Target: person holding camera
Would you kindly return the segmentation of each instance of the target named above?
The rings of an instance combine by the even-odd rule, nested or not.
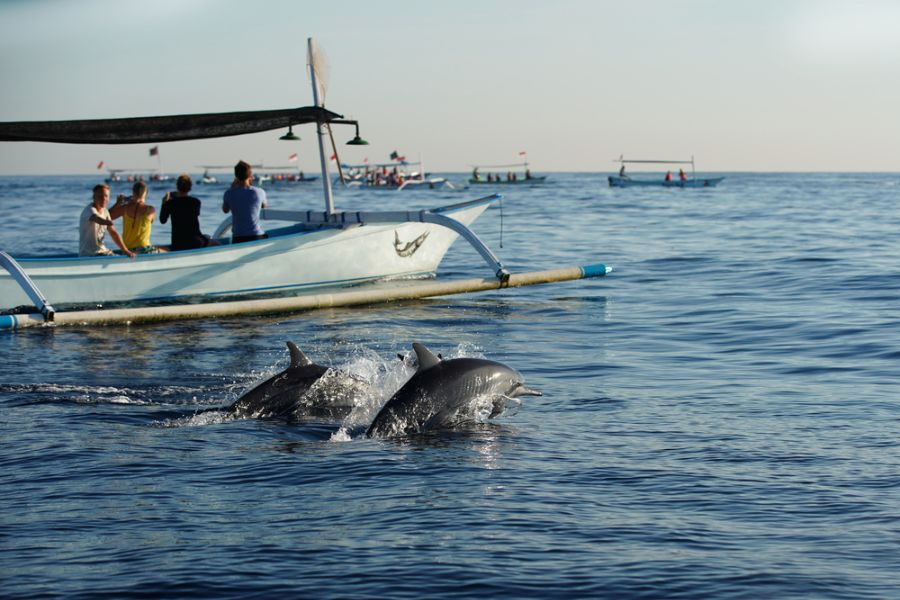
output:
[[[253,177],[251,165],[242,160],[234,167],[235,179],[231,188],[224,193],[222,209],[224,213],[232,213],[232,244],[240,243],[264,239],[268,237],[261,227],[259,221],[261,208],[267,208],[267,200],[265,191],[258,187],[252,185]]]
[[[199,217],[201,209],[201,200],[189,195],[192,188],[192,180],[188,174],[180,174],[176,181],[176,193],[166,192],[160,213],[160,222],[165,224],[170,216],[172,220],[171,243],[170,249],[174,251],[200,248],[219,244],[200,232]]]
[[[143,181],[136,181],[133,187],[133,195],[129,198],[119,195],[115,204],[109,211],[112,219],[123,217],[123,239],[126,246],[135,253],[156,253],[161,250],[152,245],[150,241],[152,226],[156,213],[156,208],[145,203],[148,192],[147,184]]]

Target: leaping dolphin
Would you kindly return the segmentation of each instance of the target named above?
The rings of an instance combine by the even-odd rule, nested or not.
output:
[[[282,419],[294,421],[312,418],[342,419],[350,413],[355,403],[373,393],[367,382],[344,372],[313,363],[293,342],[287,341],[292,363],[288,368],[250,389],[226,410],[238,417]]]
[[[496,361],[474,358],[462,358],[442,360],[421,344],[413,343],[419,367],[416,373],[386,402],[366,432],[367,437],[389,437],[411,435],[434,429],[446,428],[474,420],[477,411],[488,408],[482,403],[490,402],[489,419],[501,414],[509,400],[521,396],[541,396],[542,392],[525,387],[522,375],[515,370]]]

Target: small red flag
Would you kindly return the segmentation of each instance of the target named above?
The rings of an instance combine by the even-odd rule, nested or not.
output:
[[[101,160],[98,164],[96,168],[98,169],[98,170],[103,168],[104,164],[104,161]]]
[[[527,153],[526,151],[521,151],[518,153],[520,157],[521,156],[528,154]]]
[[[158,146],[155,146],[149,150],[149,154],[150,156],[154,156],[158,155],[159,151],[159,150]]]
[[[335,161],[336,159],[336,154],[332,154],[330,158],[331,161]]]
[[[297,161],[298,157],[298,153],[294,153],[290,155],[288,160],[291,161]]]

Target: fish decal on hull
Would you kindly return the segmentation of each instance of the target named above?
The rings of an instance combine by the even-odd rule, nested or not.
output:
[[[395,238],[394,245],[396,254],[401,257],[408,257],[413,255],[422,245],[430,233],[426,231],[413,240],[405,244],[403,244],[400,240],[398,232],[395,229]]]

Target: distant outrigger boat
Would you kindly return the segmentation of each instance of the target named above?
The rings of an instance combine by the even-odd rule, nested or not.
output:
[[[289,166],[262,167],[255,171],[260,184],[265,183],[281,184],[282,183],[306,183],[315,181],[319,178],[316,176],[309,177],[295,166],[291,165]],[[266,170],[261,172],[262,169]]]
[[[431,176],[425,172],[422,161],[410,162],[404,159],[391,163],[339,164],[341,170],[337,179],[347,187],[360,187],[370,189],[403,191],[401,190],[423,187],[430,189],[437,189],[441,188],[456,189],[445,177]]]
[[[143,181],[147,182],[154,181],[163,181],[168,180],[168,176],[162,176],[154,170],[142,169],[134,169],[108,168],[109,176],[105,178],[105,183],[130,183],[138,181]],[[123,173],[129,173],[124,176]]]
[[[479,185],[503,185],[526,184],[538,184],[542,183],[546,180],[546,176],[536,176],[532,175],[529,167],[529,162],[525,162],[499,165],[477,165],[473,166],[472,176],[468,180],[468,184]],[[505,174],[499,173],[492,173],[482,176],[479,169],[510,169],[519,167],[523,168],[523,173],[521,178],[517,172],[509,171]]]
[[[60,324],[115,323],[246,314],[259,314],[437,296],[602,276],[611,270],[602,264],[512,274],[468,226],[500,197],[495,195],[430,210],[379,212],[335,212],[325,146],[333,124],[348,124],[359,125],[324,107],[325,84],[320,80],[316,45],[310,38],[308,51],[314,106],[279,110],[96,120],[0,123],[0,141],[31,141],[78,144],[138,144],[221,137],[279,129],[305,123],[316,123],[325,205],[324,212],[264,209],[261,218],[292,222],[287,226],[268,230],[268,239],[238,244],[230,243],[231,216],[225,219],[213,236],[222,245],[193,250],[139,255],[132,259],[122,256],[58,256],[15,258],[0,252],[0,330],[55,323]],[[454,281],[402,281],[375,287],[358,286],[363,282],[432,277],[449,247],[460,236],[470,243],[492,270],[491,278]],[[256,294],[278,292],[278,297],[220,301],[230,296]],[[150,306],[147,301],[180,300],[181,304]],[[115,302],[130,303],[130,307],[102,307]],[[56,311],[50,300],[67,310]]]
[[[714,187],[724,179],[724,177],[696,178],[694,156],[689,160],[663,160],[625,159],[621,156],[615,161],[622,165],[618,176],[608,176],[609,187],[638,187],[642,186],[688,188],[699,188]],[[691,176],[684,179],[673,177],[669,179],[635,179],[625,174],[625,164],[636,164],[691,164]]]
[[[212,168],[218,168],[216,167],[204,167],[204,172],[200,179],[196,181],[199,184],[203,184],[210,185],[219,183],[218,178],[217,178],[208,171]]]

